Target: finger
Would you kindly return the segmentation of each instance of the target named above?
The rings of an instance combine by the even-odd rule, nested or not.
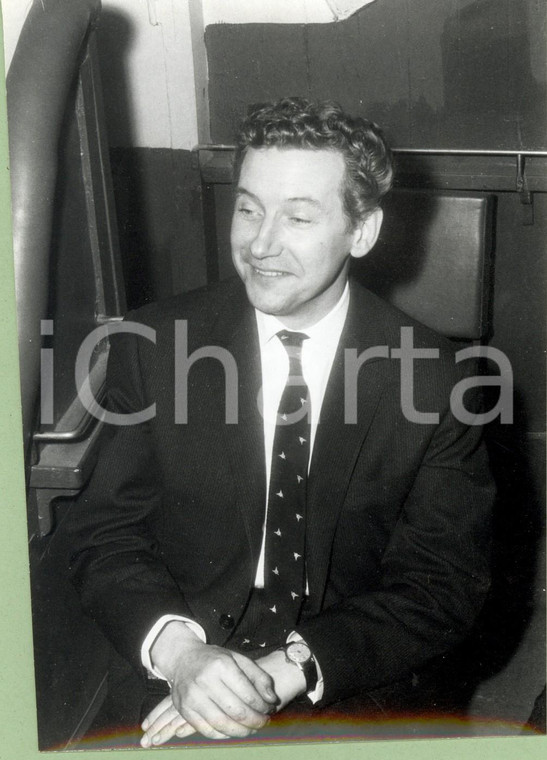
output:
[[[162,736],[162,742],[173,736],[176,729],[186,724],[185,720],[172,705],[155,719],[148,727],[145,733],[146,742],[156,743],[154,740],[156,736]]]
[[[177,731],[185,728],[189,725],[186,720],[177,714],[177,716],[171,721],[165,725],[151,737],[151,742],[153,746],[158,746],[168,741],[177,735]],[[190,733],[194,733],[194,729],[191,727]]]
[[[227,723],[230,728],[230,735],[240,735],[236,731],[235,723],[251,728],[259,728],[264,725],[266,716],[272,711],[272,701],[278,702],[277,697],[270,685],[272,681],[268,674],[245,657],[237,660],[231,655],[219,658],[196,676],[194,681],[183,690],[173,686],[172,697],[175,705],[181,714],[188,719],[185,709],[193,709],[217,729],[224,733],[223,729],[214,722],[224,716],[223,720],[230,719]],[[249,669],[254,679],[259,681],[263,690],[267,693],[269,701],[264,700],[252,682],[241,668],[239,662]],[[207,710],[209,714],[202,713],[202,707]]]
[[[231,737],[245,737],[255,732],[254,730],[235,721],[227,715],[208,697],[203,695],[199,698],[193,700],[193,707],[184,709],[183,715],[186,719],[199,733],[208,738],[215,739],[219,739]]]
[[[184,738],[191,735],[195,733],[195,729],[187,722],[185,722],[185,725],[180,727],[176,729],[175,733],[178,738]]]
[[[173,724],[167,724],[163,726],[161,730],[156,733],[149,731],[144,734],[140,741],[141,746],[145,748],[152,746],[156,746],[164,743],[176,735],[177,729],[183,727],[179,725],[179,721],[173,721]],[[187,725],[186,721],[182,718],[184,726]]]
[[[211,701],[229,718],[241,725],[250,728],[258,729],[264,726],[268,719],[268,715],[251,707],[240,698],[231,687],[232,683],[228,684],[221,682],[215,687],[214,694],[210,694]]]
[[[205,737],[216,740],[230,738],[228,735],[216,729],[198,713],[190,709],[188,709],[186,716],[187,721],[189,726],[192,726],[193,730]]]
[[[238,667],[238,671],[234,674],[234,678],[229,683],[230,688],[248,705],[258,711],[268,715],[272,711],[272,707],[278,703],[279,699],[273,688],[273,680],[270,675],[251,660],[235,653],[234,660]]]
[[[254,661],[238,653],[234,653],[234,658],[240,668],[265,700],[274,705],[278,700],[277,694],[275,692],[273,679],[270,674],[263,669]]]
[[[170,707],[173,707],[173,703],[171,695],[168,695],[151,710],[142,722],[141,727],[145,732],[153,722],[166,710]]]

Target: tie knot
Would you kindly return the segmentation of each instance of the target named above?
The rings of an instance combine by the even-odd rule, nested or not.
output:
[[[305,333],[282,330],[277,333],[277,335],[286,349],[289,348],[301,348],[304,340],[308,339],[310,337]]]

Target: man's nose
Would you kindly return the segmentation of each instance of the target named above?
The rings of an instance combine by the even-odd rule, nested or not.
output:
[[[277,244],[276,225],[275,220],[263,219],[260,225],[256,230],[256,233],[249,246],[252,256],[256,258],[262,258],[276,255],[276,252],[279,247]]]

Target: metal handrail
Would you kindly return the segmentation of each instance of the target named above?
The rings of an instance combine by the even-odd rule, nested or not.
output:
[[[423,155],[427,154],[434,155],[463,155],[486,156],[502,156],[547,157],[547,150],[534,150],[476,149],[442,148],[409,148],[402,147],[398,148],[392,148],[392,152],[397,153]],[[193,149],[194,152],[207,151],[232,151],[236,149],[236,146],[231,144],[197,144]]]
[[[65,443],[77,441],[83,438],[91,428],[97,424],[101,415],[101,408],[100,403],[106,395],[106,369],[108,354],[108,349],[101,352],[89,374],[89,381],[93,392],[94,402],[91,408],[85,406],[77,394],[54,430],[38,431],[33,434],[33,441],[40,444],[55,443]],[[69,426],[68,430],[62,430],[64,426]]]

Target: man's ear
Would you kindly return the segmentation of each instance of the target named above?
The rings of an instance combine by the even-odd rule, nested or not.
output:
[[[372,249],[378,238],[383,220],[383,212],[381,208],[377,208],[370,213],[364,221],[359,223],[354,231],[354,239],[350,253],[353,258],[360,258],[366,255]]]

